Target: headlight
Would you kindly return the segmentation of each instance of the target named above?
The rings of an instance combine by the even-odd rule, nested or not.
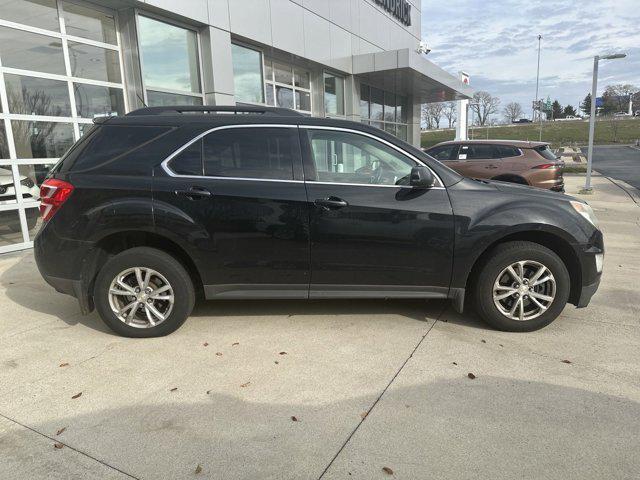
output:
[[[25,187],[30,188],[34,186],[34,182],[29,178],[24,178],[26,179],[21,180],[20,184]]]
[[[586,203],[575,201],[570,201],[570,203],[576,212],[590,222],[594,227],[598,228],[598,221],[596,217],[592,208]]]

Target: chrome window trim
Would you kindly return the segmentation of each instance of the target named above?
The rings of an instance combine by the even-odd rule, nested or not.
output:
[[[416,163],[429,169],[437,180],[438,185],[429,188],[432,189],[445,189],[443,182],[433,169],[417,158],[402,149],[387,141],[370,133],[358,130],[341,127],[287,124],[240,124],[236,125],[224,125],[215,127],[207,130],[198,135],[180,147],[163,160],[160,166],[169,176],[177,178],[204,178],[222,180],[263,181],[272,182],[295,183],[306,183],[333,185],[342,185],[393,188],[414,188],[409,185],[388,185],[366,184],[335,182],[323,182],[310,180],[274,179],[211,176],[203,175],[184,175],[175,173],[168,165],[170,161],[194,143],[211,133],[220,130],[240,128],[295,128],[325,130],[331,130],[352,133],[369,137],[386,145],[392,148]]]

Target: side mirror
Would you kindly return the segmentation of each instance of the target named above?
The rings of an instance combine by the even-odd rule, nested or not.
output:
[[[425,166],[414,166],[411,171],[410,176],[410,186],[417,188],[429,188],[434,186],[435,180],[434,176],[430,169]]]

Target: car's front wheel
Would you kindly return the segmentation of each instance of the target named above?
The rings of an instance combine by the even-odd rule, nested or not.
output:
[[[179,328],[192,311],[195,300],[194,287],[188,272],[174,257],[160,250],[147,247],[136,247],[124,251],[110,258],[104,265],[97,276],[94,289],[94,303],[103,321],[118,334],[129,337],[154,337],[166,335]]]
[[[477,311],[486,322],[499,330],[520,332],[537,330],[549,324],[559,316],[567,302],[570,290],[570,277],[565,265],[558,255],[551,250],[539,244],[523,241],[515,241],[497,245],[485,260],[473,286],[473,295]]]

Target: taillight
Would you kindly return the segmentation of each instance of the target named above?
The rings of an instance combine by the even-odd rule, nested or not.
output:
[[[532,167],[534,169],[547,169],[554,168],[559,166],[559,164],[555,163],[544,163],[546,164],[542,164]]]
[[[53,216],[70,196],[74,189],[73,185],[64,181],[56,179],[47,179],[42,184],[40,188],[40,211],[43,221],[47,221],[53,217]]]

